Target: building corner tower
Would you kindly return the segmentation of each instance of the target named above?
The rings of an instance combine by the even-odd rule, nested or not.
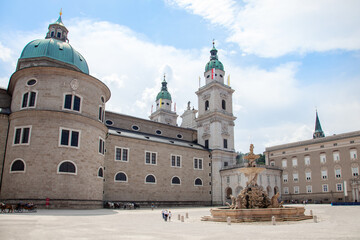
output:
[[[198,117],[196,120],[198,131],[198,142],[211,150],[212,160],[212,198],[213,204],[223,204],[225,193],[222,192],[221,185],[221,177],[220,173],[221,169],[229,165],[235,164],[236,153],[234,147],[234,122],[236,118],[233,116],[232,101],[232,95],[234,91],[229,85],[224,85],[224,79],[225,73],[223,65],[218,59],[217,52],[218,52],[213,43],[213,47],[210,52],[211,53],[210,60],[206,65],[204,75],[206,82],[204,86],[200,87],[196,93],[198,97]]]

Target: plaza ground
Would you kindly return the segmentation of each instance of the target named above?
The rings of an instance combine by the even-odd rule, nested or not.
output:
[[[205,222],[200,220],[203,215],[210,215],[210,207],[178,208],[171,208],[173,215],[171,222],[165,222],[161,216],[161,209],[152,210],[148,208],[133,210],[118,210],[108,209],[86,210],[51,210],[41,209],[34,213],[20,213],[0,214],[0,239],[4,240],[11,239],[78,239],[135,239],[139,240],[146,239],[218,239],[335,239],[360,239],[360,229],[359,225],[360,215],[360,206],[305,205],[307,216],[313,210],[314,215],[318,216],[318,224],[311,220],[296,222],[279,222],[274,226],[271,222],[261,223],[242,223],[227,225],[227,223]],[[189,216],[184,222],[178,221],[178,213],[185,216],[186,212]]]

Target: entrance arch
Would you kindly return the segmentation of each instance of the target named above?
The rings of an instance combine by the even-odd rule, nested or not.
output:
[[[230,199],[230,195],[232,195],[232,188],[228,187],[227,189],[226,187],[225,193],[226,195],[226,199]]]

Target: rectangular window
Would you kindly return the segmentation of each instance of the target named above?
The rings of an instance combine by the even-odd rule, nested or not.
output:
[[[339,152],[333,152],[333,160],[336,161],[340,161],[340,156]]]
[[[228,166],[228,162],[226,160],[224,163],[224,167],[227,167]]]
[[[297,158],[292,158],[292,163],[293,167],[297,167]]]
[[[352,167],[352,176],[356,177],[359,176],[359,168],[357,167]]]
[[[341,169],[335,169],[335,177],[337,178],[341,178]]]
[[[145,162],[146,164],[150,164],[150,159],[151,153],[150,152],[146,152],[145,156],[146,154],[145,159],[146,157]]]
[[[310,165],[310,156],[305,156],[304,159],[305,165],[308,166]]]
[[[180,168],[181,166],[181,156],[179,155],[171,155],[171,167],[176,167]]]
[[[60,145],[63,146],[75,147],[75,148],[79,147],[80,132],[75,130],[60,128]]]
[[[23,95],[22,108],[26,108],[28,103],[28,97],[29,93],[28,92]]]
[[[102,108],[100,105],[99,110],[98,119],[101,121],[103,121],[102,114]]]
[[[312,187],[313,186],[309,185],[307,186],[306,187],[306,192],[308,193],[312,193]]]
[[[66,94],[68,95],[65,95],[64,104],[64,109],[67,109],[76,111],[80,111],[81,99],[81,98],[75,95],[70,94]]]
[[[289,194],[289,188],[288,187],[284,187],[283,190],[284,194]]]
[[[74,105],[73,110],[78,111],[80,111],[80,98],[78,96],[74,96]]]
[[[320,161],[322,164],[326,163],[326,155],[324,154],[320,154]]]
[[[99,137],[99,153],[103,155],[105,154],[105,141],[103,139]]]
[[[209,148],[209,140],[205,140],[205,148]]]
[[[228,147],[227,143],[227,139],[223,139],[223,143],[224,149],[227,149]]]
[[[158,164],[157,163],[157,153],[155,152],[145,151],[145,164],[154,165]]]
[[[72,95],[66,95],[65,97],[64,108],[67,109],[71,109],[72,101]]]
[[[15,128],[14,139],[14,145],[28,145],[30,141],[30,136],[31,128],[30,126],[28,127],[17,127]]]
[[[306,177],[306,181],[311,181],[311,172],[307,172],[305,173]]]
[[[288,160],[284,159],[282,161],[282,167],[285,168],[287,167],[287,161]]]
[[[356,160],[357,158],[357,150],[355,149],[351,149],[350,152],[350,159],[352,160]]]
[[[283,182],[286,183],[288,182],[288,175],[286,174],[284,175],[283,176]]]
[[[128,154],[129,150],[130,149],[126,148],[115,147],[115,160],[118,161],[122,161],[127,162],[128,160]]]
[[[203,169],[203,159],[199,158],[194,158],[194,169],[201,170]]]
[[[298,173],[293,173],[293,180],[294,182],[298,182]]]
[[[294,194],[299,194],[299,186],[294,186]]]
[[[225,177],[227,178],[227,183],[230,184],[230,176]]]
[[[322,184],[322,192],[328,192],[328,184],[324,184],[323,186]]]
[[[342,192],[343,191],[343,187],[342,183],[337,183],[336,186],[336,191],[338,192]]]
[[[325,179],[323,180],[327,179],[327,170],[323,170],[322,169],[321,174],[322,179]]]

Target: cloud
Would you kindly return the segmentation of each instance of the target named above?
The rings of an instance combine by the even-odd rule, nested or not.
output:
[[[11,54],[12,56],[12,52],[11,49],[6,47],[0,42],[0,60],[1,60],[5,62],[11,61],[12,59]]]
[[[189,101],[195,102],[196,96],[194,93],[198,85],[196,80],[199,72],[201,73],[206,63],[204,59],[208,59],[209,53],[205,57],[203,52],[195,49],[187,50],[179,50],[171,46],[158,45],[150,42],[143,36],[124,26],[104,21],[95,21],[88,19],[72,19],[67,24],[70,42],[75,49],[81,53],[88,62],[90,73],[102,81],[109,85],[112,92],[112,96],[107,106],[110,110],[118,104],[122,105],[122,113],[139,117],[148,118],[152,104],[154,104],[156,96],[161,88],[161,82],[165,73],[168,84],[168,89],[172,96],[173,102],[183,103]]]
[[[231,31],[227,41],[237,43],[243,52],[247,54],[254,54],[261,57],[277,57],[292,53],[303,54],[310,52],[321,52],[340,49],[343,50],[360,50],[360,28],[358,27],[360,23],[360,14],[357,13],[360,8],[360,2],[356,0],[348,0],[344,1],[336,0],[305,1],[299,0],[288,1],[274,0],[267,1],[253,0],[249,0],[241,2],[237,2],[229,0],[223,1],[208,1],[172,0],[171,3],[192,13],[200,16],[212,23],[220,25]]]

